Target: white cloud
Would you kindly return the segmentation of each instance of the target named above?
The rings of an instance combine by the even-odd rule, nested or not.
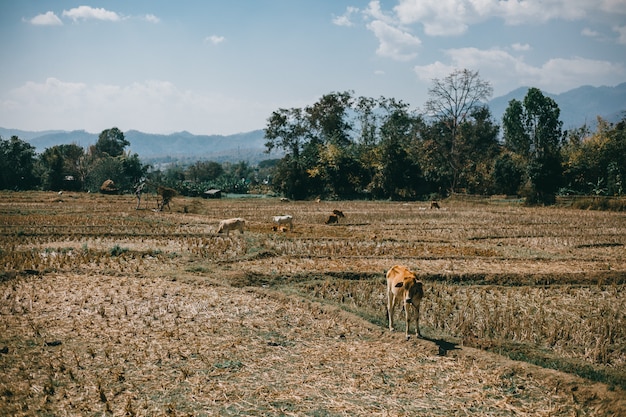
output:
[[[523,85],[537,87],[551,93],[560,93],[582,85],[603,85],[621,83],[626,75],[626,69],[623,64],[606,61],[586,59],[581,57],[565,58],[554,58],[545,62],[540,66],[534,66],[526,63],[522,57],[515,56],[501,49],[482,50],[475,48],[462,48],[445,51],[451,60],[450,65],[438,61],[434,64],[413,67],[416,73],[421,80],[427,81],[447,75],[455,68],[466,68],[479,71],[481,78],[491,82],[497,94],[504,93]]]
[[[200,134],[229,134],[254,130],[265,124],[266,116],[276,109],[273,104],[264,105],[219,94],[202,95],[190,90],[184,90],[167,81],[151,80],[124,85],[100,84],[89,85],[84,83],[68,82],[49,77],[44,83],[28,82],[0,97],[0,126],[29,130],[60,129],[64,130],[83,129],[96,133],[114,126],[124,130],[135,129],[147,132],[164,133],[185,130]],[[243,111],[245,118],[240,117]]]
[[[151,23],[155,23],[155,24],[160,22],[160,19],[156,16],[152,14],[147,14],[143,17],[143,21],[144,20]]]
[[[622,0],[600,0],[599,9],[607,13],[612,14],[626,14],[626,1]]]
[[[617,27],[613,27],[613,30],[618,33],[618,36],[617,41],[619,44],[626,45],[626,26],[615,26]]]
[[[583,28],[583,29],[581,32],[582,35],[585,36],[593,38],[597,38],[600,37],[600,33],[591,29],[587,28]]]
[[[32,18],[29,22],[34,25],[40,25],[44,26],[48,25],[50,26],[59,25],[63,25],[62,21],[59,18],[54,12],[49,11],[44,14],[40,14]]]
[[[222,36],[212,35],[207,37],[204,40],[205,42],[210,43],[214,45],[217,45],[225,41],[225,37]]]
[[[421,24],[426,34],[432,36],[444,36],[459,35],[465,33],[469,26],[495,18],[503,19],[506,23],[512,25],[544,23],[551,20],[581,20],[595,14],[602,13],[613,15],[618,14],[626,14],[626,0],[601,0],[600,3],[587,0],[399,0],[398,5],[393,8],[399,22],[404,25]]]
[[[532,49],[530,45],[529,44],[525,44],[515,43],[511,45],[511,48],[516,51],[528,51]]]
[[[401,29],[393,26],[381,20],[375,20],[367,24],[367,28],[374,33],[379,42],[379,46],[376,52],[379,56],[388,57],[400,61],[409,61],[417,56],[416,48],[421,45],[420,39]]]
[[[374,20],[382,21],[388,24],[397,24],[392,16],[385,14],[382,10],[380,6],[380,1],[376,0],[372,0],[368,5],[367,9],[364,11],[364,15],[373,19]]]
[[[107,10],[103,8],[93,8],[89,6],[81,6],[63,11],[63,16],[72,19],[73,21],[93,19],[98,20],[111,21],[115,22],[121,20],[121,17],[115,12]]]
[[[466,31],[469,23],[476,21],[476,13],[470,0],[400,0],[398,5],[394,9],[399,21],[403,24],[410,24],[421,23],[426,34],[432,36],[459,35]]]
[[[349,27],[354,25],[352,21],[352,16],[360,11],[357,7],[348,6],[345,13],[342,15],[333,17],[332,21],[334,25],[340,26],[344,26]]]

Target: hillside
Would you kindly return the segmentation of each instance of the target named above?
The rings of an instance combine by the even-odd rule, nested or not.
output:
[[[129,149],[131,153],[137,153],[142,160],[151,161],[167,158],[177,160],[192,159],[204,159],[222,162],[238,162],[242,160],[254,163],[277,156],[265,153],[265,145],[264,132],[260,130],[224,136],[220,135],[194,135],[186,131],[174,133],[167,135],[146,133],[134,130],[124,132],[126,138],[130,143]],[[73,143],[86,148],[96,143],[99,133],[90,133],[83,130],[69,131],[52,131],[32,132],[13,129],[0,128],[0,136],[7,138],[15,135],[33,145],[39,154],[46,149],[56,145]]]
[[[246,161],[250,163],[256,163],[263,160],[282,156],[276,152],[270,155],[265,152],[265,142],[263,129],[229,135],[195,135],[186,131],[169,134],[153,134],[130,130],[124,133],[130,144],[130,151],[139,155],[142,160],[150,162],[164,160],[213,160],[219,162],[233,162]],[[626,82],[614,87],[600,87],[584,86],[559,94],[543,93],[555,100],[559,106],[564,130],[579,127],[586,123],[593,129],[598,115],[612,122],[619,121],[626,113]],[[15,135],[33,145],[39,153],[55,145],[74,143],[86,148],[96,143],[99,133],[89,133],[84,130],[66,131],[54,130],[35,132],[0,127],[0,137],[7,138]],[[529,87],[522,87],[502,96],[492,99],[488,104],[495,119],[499,125],[510,100],[515,99],[523,101]]]
[[[597,115],[612,122],[617,122],[623,117],[626,111],[626,82],[614,87],[603,87],[582,86],[560,94],[553,94],[543,91],[545,95],[555,100],[560,109],[564,129],[576,128],[586,124],[593,128],[595,127]],[[510,100],[515,99],[522,101],[530,87],[521,87],[505,95],[492,99],[488,104],[495,119],[500,123]]]

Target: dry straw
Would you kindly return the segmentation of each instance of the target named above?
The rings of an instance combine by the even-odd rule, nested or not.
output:
[[[66,195],[62,199],[45,193],[11,193],[0,201],[0,360],[0,415],[64,414],[155,415],[615,415],[626,407],[624,394],[617,383],[593,384],[567,374],[550,371],[467,347],[474,346],[552,360],[563,365],[586,364],[599,375],[625,375],[624,288],[626,220],[617,214],[554,208],[529,209],[513,205],[442,202],[442,210],[429,210],[427,203],[359,202],[281,202],[276,199],[250,199],[223,201],[174,198],[171,213],[137,210],[132,196]],[[421,323],[428,339],[405,341],[386,330],[383,271],[396,263],[408,264],[426,281]],[[217,236],[214,231],[221,218],[245,217],[247,225],[244,235]],[[271,215],[289,214],[294,217],[294,231],[272,232]],[[325,216],[335,208],[347,214],[338,225],[324,225]]]

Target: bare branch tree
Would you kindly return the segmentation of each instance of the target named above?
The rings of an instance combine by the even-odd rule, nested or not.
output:
[[[444,132],[440,138],[436,139],[439,143],[439,147],[450,167],[452,174],[451,189],[453,193],[458,183],[462,157],[460,151],[463,140],[460,134],[460,127],[472,113],[474,109],[478,107],[492,95],[493,89],[490,83],[481,79],[478,72],[465,69],[457,69],[443,79],[432,79],[433,86],[428,90],[429,98],[425,104],[425,109],[428,115],[432,117],[443,127],[442,132]]]
[[[482,102],[490,98],[493,93],[493,89],[490,83],[480,79],[478,71],[471,71],[467,69],[457,69],[442,80],[436,78],[432,80],[433,86],[428,90],[429,98],[425,105],[426,112],[431,116],[451,124],[451,128],[454,132],[471,112],[471,110]]]

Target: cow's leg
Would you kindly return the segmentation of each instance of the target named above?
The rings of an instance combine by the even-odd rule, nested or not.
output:
[[[393,294],[389,290],[388,295],[388,300],[387,307],[388,311],[389,329],[390,331],[394,331],[394,327],[393,318],[395,307],[395,298]]]
[[[410,339],[409,332],[410,323],[409,304],[405,302],[404,305],[406,324],[405,332],[406,340],[408,340]]]
[[[416,337],[421,337],[421,334],[419,326],[420,307],[420,303],[418,303],[418,304],[413,307],[415,307],[416,317],[415,321],[416,331]]]

